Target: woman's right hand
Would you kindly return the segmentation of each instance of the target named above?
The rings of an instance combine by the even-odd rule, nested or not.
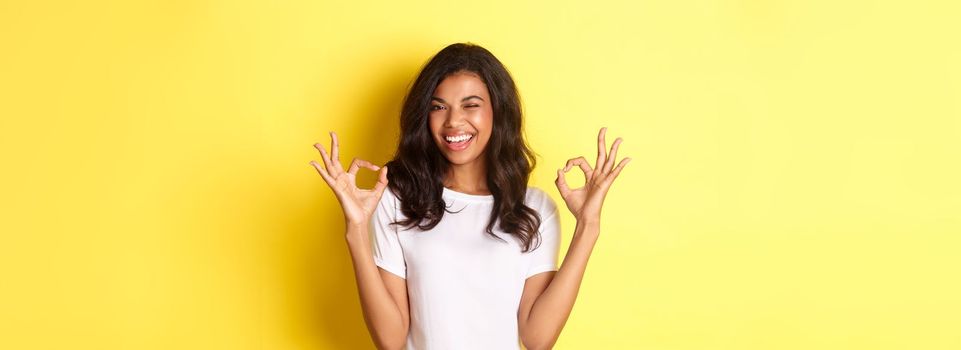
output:
[[[377,206],[380,199],[388,184],[387,175],[387,166],[380,167],[362,159],[354,158],[348,170],[344,171],[339,162],[339,145],[336,133],[330,132],[332,143],[330,156],[319,142],[313,145],[320,151],[324,163],[324,167],[312,160],[310,164],[314,166],[318,172],[334,192],[343,209],[347,226],[359,226],[366,227]],[[356,174],[361,166],[379,172],[379,179],[372,191],[358,188],[356,184]]]

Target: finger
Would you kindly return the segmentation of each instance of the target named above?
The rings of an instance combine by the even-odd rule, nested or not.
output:
[[[330,130],[330,135],[332,139],[331,160],[337,169],[337,170],[342,172],[343,170],[340,163],[339,158],[339,141],[336,133]]]
[[[310,163],[317,171],[328,184],[329,185],[333,184],[333,179],[321,165],[315,161],[311,160]]]
[[[354,158],[349,168],[348,173],[352,175],[356,175],[360,167],[367,168],[376,171],[380,169],[380,167],[373,164],[365,160],[358,158]]]
[[[386,165],[380,168],[378,183],[377,181],[373,190],[378,198],[382,195],[388,184],[387,172],[389,172]]]
[[[342,172],[335,167],[334,167],[332,162],[324,147],[318,143],[313,144],[320,152],[324,163],[326,168],[326,172],[332,177],[330,178],[336,178]]]
[[[602,127],[599,132],[598,137],[598,146],[597,159],[595,165],[595,169],[600,169],[607,159],[606,150],[606,143],[605,139],[606,133],[606,127]]]
[[[568,161],[564,169],[564,173],[568,171],[575,165],[579,167],[584,172],[586,181],[590,181],[593,176],[593,170],[588,163],[585,158],[581,157],[577,157],[569,160]]]
[[[604,166],[603,173],[609,173],[614,166],[616,160],[616,156],[619,145],[622,141],[622,140],[619,136],[614,142],[612,146],[610,155],[607,161]]]
[[[621,160],[611,173],[611,174],[610,178],[612,182],[618,175],[624,167],[624,166],[630,162],[631,158],[628,157]]]
[[[563,169],[557,169],[557,179],[554,181],[562,197],[566,197],[570,190],[566,182],[564,174]]]

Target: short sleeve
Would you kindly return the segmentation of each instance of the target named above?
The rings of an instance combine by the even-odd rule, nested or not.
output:
[[[376,265],[393,274],[406,279],[406,264],[403,252],[395,226],[390,225],[396,216],[396,200],[388,188],[382,196],[380,201],[370,221],[370,233],[372,237],[372,248],[374,261]]]
[[[542,192],[544,204],[540,213],[546,212],[546,214],[541,214],[541,224],[539,228],[539,233],[541,237],[540,245],[530,253],[531,257],[530,263],[525,278],[530,277],[541,272],[558,270],[558,260],[560,244],[560,221],[557,208],[552,199]]]

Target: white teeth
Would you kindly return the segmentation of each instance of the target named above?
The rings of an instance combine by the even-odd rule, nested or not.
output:
[[[446,136],[445,138],[448,142],[453,143],[463,142],[469,140],[474,135],[466,134],[462,134],[464,135],[452,136]]]

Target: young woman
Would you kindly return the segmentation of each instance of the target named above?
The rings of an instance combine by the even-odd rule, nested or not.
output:
[[[535,160],[522,135],[522,114],[516,87],[506,68],[487,50],[474,44],[453,44],[440,51],[424,66],[405,99],[401,114],[401,139],[393,160],[381,167],[356,157],[346,172],[340,165],[338,136],[331,131],[331,153],[316,143],[324,164],[310,162],[334,192],[345,214],[347,244],[351,255],[365,321],[378,349],[518,349],[521,343],[528,349],[549,349],[555,343],[571,311],[592,250],[600,232],[601,207],[611,184],[631,158],[614,163],[621,138],[615,139],[608,156],[604,128],[599,131],[597,159],[593,169],[583,157],[570,159],[557,173],[556,186],[577,223],[564,262],[557,268],[560,239],[558,209],[544,191],[527,185]],[[356,187],[355,177],[361,167],[379,171],[379,181],[371,191]],[[582,188],[569,189],[563,175],[576,165],[585,173],[586,183]]]

